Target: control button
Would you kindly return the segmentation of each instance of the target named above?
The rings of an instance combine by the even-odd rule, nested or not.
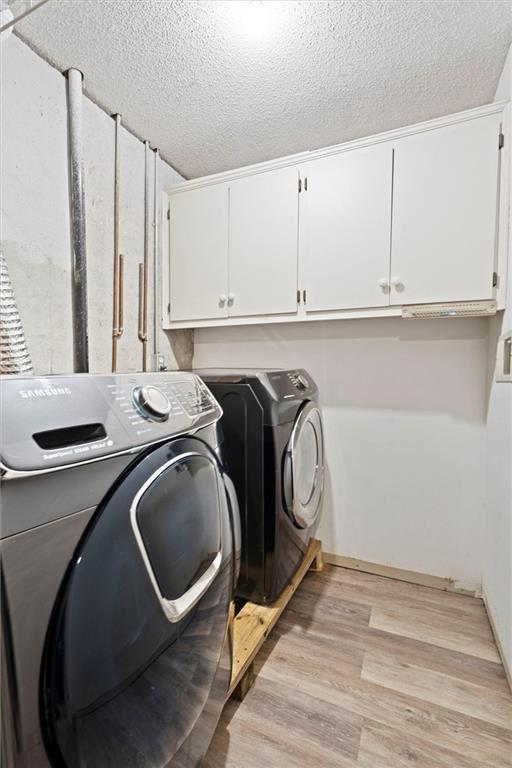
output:
[[[139,409],[145,416],[155,420],[164,421],[168,419],[171,408],[171,404],[166,394],[158,387],[150,385],[135,387],[133,391],[133,397],[135,403]]]
[[[296,379],[296,386],[299,390],[303,391],[307,389],[309,387],[309,383],[307,379],[303,376],[302,375],[298,375]]]

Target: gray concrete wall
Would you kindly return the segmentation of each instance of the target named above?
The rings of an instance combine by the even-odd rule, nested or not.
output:
[[[66,78],[14,36],[2,42],[1,191],[1,243],[7,260],[36,374],[72,372],[73,367],[71,296],[71,247],[69,207]],[[114,146],[115,128],[113,119],[88,99],[84,98],[84,140],[89,302],[90,371],[109,372],[111,365],[113,230],[114,198]],[[137,338],[138,265],[143,259],[144,225],[144,144],[123,128],[121,138],[121,251],[125,257],[125,332],[119,343],[119,371],[141,370],[142,345]],[[160,345],[168,368],[190,367],[192,355],[192,333],[184,331],[173,337],[160,331]],[[148,349],[151,364],[153,295],[153,230],[151,217],[148,328],[150,335]],[[181,178],[170,166],[160,160],[159,185],[162,190]],[[152,218],[154,159],[150,152],[151,189],[150,210]]]

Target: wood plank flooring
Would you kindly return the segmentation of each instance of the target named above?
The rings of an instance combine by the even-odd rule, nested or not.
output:
[[[328,565],[323,573],[307,575],[256,659],[257,680],[242,704],[231,700],[227,704],[205,761],[205,768],[343,768],[512,768],[512,698],[481,600]]]

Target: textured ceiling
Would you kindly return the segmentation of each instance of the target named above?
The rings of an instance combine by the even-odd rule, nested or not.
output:
[[[73,66],[84,71],[86,92],[110,113],[120,112],[129,129],[159,147],[163,156],[184,175],[190,178],[355,138],[489,102],[492,98],[512,33],[511,3],[506,0],[421,0],[306,2],[175,0],[53,0],[18,25],[18,33],[61,71]],[[260,16],[265,28],[258,33]]]

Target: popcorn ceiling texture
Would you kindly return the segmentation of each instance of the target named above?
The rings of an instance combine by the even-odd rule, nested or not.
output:
[[[190,178],[348,140],[491,102],[512,35],[511,3],[506,0],[423,0],[308,2],[265,2],[269,23],[268,34],[255,39],[242,29],[240,2],[169,0],[67,0],[63,3],[53,0],[17,26],[19,35],[62,71],[75,66],[84,72],[86,93],[110,113],[120,112],[131,130],[160,148],[163,157],[185,176]]]

